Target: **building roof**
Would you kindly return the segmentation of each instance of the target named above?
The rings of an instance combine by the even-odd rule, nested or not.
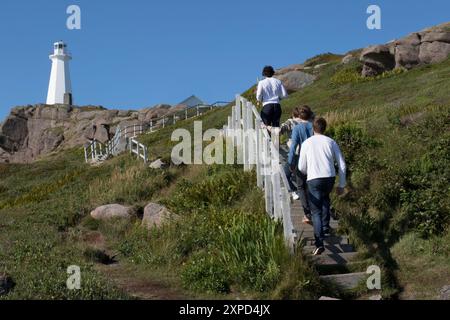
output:
[[[194,107],[200,105],[205,105],[206,103],[199,98],[194,95],[191,96],[178,104],[179,105],[184,105],[188,107]]]

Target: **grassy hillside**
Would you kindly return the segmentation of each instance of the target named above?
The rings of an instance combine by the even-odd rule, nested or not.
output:
[[[57,154],[30,165],[0,165],[0,271],[10,274],[16,283],[15,289],[3,299],[100,299],[146,297],[153,292],[160,292],[155,297],[166,298],[223,298],[228,296],[251,297],[291,297],[316,298],[319,288],[317,277],[309,262],[300,255],[295,259],[290,256],[284,245],[281,227],[266,216],[261,192],[256,188],[255,175],[243,174],[241,166],[195,166],[173,167],[163,170],[152,170],[127,153],[106,162],[100,166],[90,166],[84,163],[82,150],[76,149]],[[145,205],[151,201],[162,203],[179,215],[179,219],[157,231],[148,232],[140,226],[140,216]],[[90,218],[89,212],[98,206],[109,203],[118,203],[135,207],[136,214],[131,222],[117,221],[99,223]],[[170,141],[173,127],[139,138],[150,147],[150,157],[168,159],[174,143]],[[82,271],[82,291],[70,291],[66,289],[67,269],[71,265],[79,265]],[[213,111],[201,117],[204,128],[221,127],[230,109]],[[193,120],[178,123],[175,127],[185,127],[193,131]],[[106,265],[113,257],[120,262],[110,267]]]
[[[151,170],[127,153],[96,167],[84,164],[82,150],[75,149],[54,155],[30,165],[0,165],[0,272],[5,271],[15,279],[16,286],[10,295],[1,298],[126,298],[147,286],[149,290],[164,291],[159,297],[218,298],[229,297],[316,298],[324,292],[311,263],[300,254],[290,257],[283,245],[280,226],[270,221],[264,214],[262,193],[255,187],[254,174],[244,174],[239,166],[173,166],[162,171]],[[384,291],[386,296],[398,294],[402,297],[434,298],[438,289],[449,279],[449,159],[450,61],[405,72],[391,72],[370,81],[358,77],[358,64],[343,66],[326,54],[328,65],[323,68],[317,82],[283,102],[284,120],[295,106],[307,104],[330,121],[329,134],[339,141],[349,165],[349,193],[333,202],[341,215],[343,230],[350,234],[368,260],[383,266],[386,272]],[[181,217],[160,230],[149,232],[141,228],[139,218],[143,207],[150,201],[162,202]],[[99,223],[89,218],[89,211],[108,202],[135,206],[136,216],[132,222]],[[168,159],[173,145],[170,139],[174,126],[140,138],[150,149],[150,157]],[[203,128],[221,128],[230,112],[229,107],[202,115]],[[79,265],[82,269],[82,291],[68,291],[65,286],[68,265]],[[120,262],[116,267],[101,264],[113,256]],[[193,130],[193,119],[175,124]],[[321,57],[309,61],[321,64]]]

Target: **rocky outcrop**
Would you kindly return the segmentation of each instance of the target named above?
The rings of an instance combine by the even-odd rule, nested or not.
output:
[[[297,91],[311,84],[316,80],[316,76],[309,73],[302,71],[304,70],[304,66],[300,64],[294,64],[276,71],[275,77],[282,81],[287,91],[290,93]]]
[[[372,46],[365,49],[363,51],[361,54],[361,60],[364,62],[363,71],[362,70],[364,76],[371,76],[379,74],[386,70],[392,70],[395,66],[395,58],[393,54],[393,47],[389,45],[375,45],[377,46]]]
[[[403,68],[410,69],[416,66],[420,65],[438,63],[447,59],[450,54],[450,22],[442,25],[411,34],[403,38],[396,40],[384,45],[377,45],[368,47],[362,51],[360,58],[363,64],[362,76],[374,76],[396,68]]]
[[[144,209],[144,213],[142,222],[142,226],[149,229],[156,227],[161,227],[165,223],[172,219],[176,219],[176,215],[172,213],[165,207],[156,203],[149,203]]]
[[[168,105],[159,105],[137,111],[129,110],[108,110],[102,107],[89,106],[83,107],[75,107],[63,105],[44,105],[40,104],[14,108],[8,117],[0,127],[0,162],[21,163],[31,162],[48,153],[59,150],[83,145],[93,139],[104,143],[114,135],[117,125],[147,124],[150,120],[176,112],[179,108]]]
[[[438,63],[443,61],[449,57],[450,51],[450,43],[447,43],[435,41],[436,42],[424,42],[420,47],[419,59],[421,63],[427,64]]]
[[[106,220],[114,218],[120,218],[127,219],[131,218],[133,212],[133,208],[117,204],[110,204],[102,206],[101,206],[97,208],[90,213],[91,217],[96,220]]]

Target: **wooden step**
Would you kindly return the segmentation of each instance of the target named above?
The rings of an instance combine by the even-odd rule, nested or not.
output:
[[[330,236],[332,237],[325,238],[324,241],[324,245],[327,246],[329,245],[334,246],[346,246],[350,244],[349,238],[346,236]],[[301,235],[299,233],[299,237],[305,241],[305,246],[309,246],[314,245],[315,240],[314,238],[314,234],[312,233],[305,233]]]
[[[320,276],[320,279],[325,280],[323,281],[331,282],[337,285],[342,289],[347,290],[351,290],[356,288],[362,282],[366,279],[368,275],[364,272],[361,272],[357,273],[352,273],[342,274],[330,275]]]
[[[353,246],[350,244],[325,244],[325,252],[323,253],[329,254],[350,253],[355,251]],[[316,247],[313,245],[308,245],[303,248],[303,249],[305,253],[311,253]]]
[[[357,256],[357,252],[335,253],[325,253],[325,252],[318,256],[313,256],[313,260],[316,264],[320,266],[323,265],[331,266],[344,265],[351,263],[353,259]]]

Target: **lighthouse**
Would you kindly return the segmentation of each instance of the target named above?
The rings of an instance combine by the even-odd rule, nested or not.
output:
[[[54,43],[54,50],[53,54],[49,56],[50,60],[52,61],[52,65],[47,98],[47,105],[61,104],[65,104],[72,105],[72,92],[70,76],[69,69],[69,62],[72,58],[70,54],[67,49],[67,44],[61,41]]]

